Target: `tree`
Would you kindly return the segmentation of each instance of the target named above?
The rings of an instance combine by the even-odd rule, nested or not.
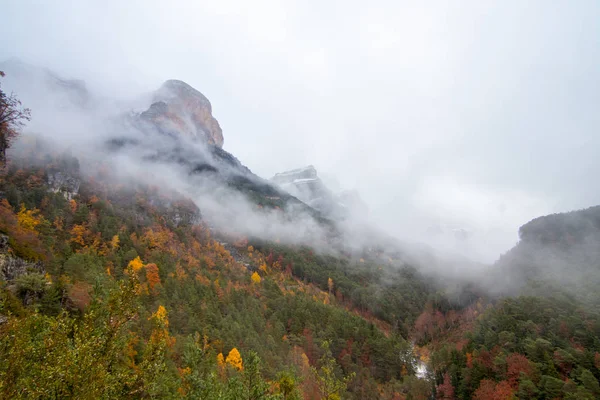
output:
[[[244,371],[243,378],[245,393],[244,397],[250,400],[260,400],[267,399],[272,397],[268,395],[269,385],[262,377],[260,373],[261,369],[261,364],[260,359],[254,351],[250,351],[247,358],[246,364],[246,368]],[[231,351],[235,350],[235,348]]]
[[[447,371],[444,375],[444,379],[443,383],[437,386],[437,399],[444,400],[450,400],[455,398],[454,392],[454,388],[452,384],[450,376]]]
[[[132,268],[134,272],[136,272],[142,269],[143,265],[143,263],[138,255],[137,257],[130,261],[128,265],[128,266]]]
[[[536,398],[539,392],[539,391],[535,385],[531,380],[525,378],[521,380],[518,390],[517,394],[519,399],[529,399]]]
[[[27,108],[23,108],[21,102],[14,93],[8,94],[3,91],[0,86],[0,163],[4,163],[6,159],[6,151],[10,146],[13,139],[18,135],[18,131],[24,126],[25,121],[29,121],[31,117],[31,111]],[[3,71],[0,71],[0,77],[4,77],[5,75]]]
[[[229,353],[226,358],[225,361],[228,365],[229,364],[239,371],[243,370],[243,363],[242,358],[238,350],[234,347]]]
[[[294,376],[288,371],[281,371],[278,375],[278,379],[277,381],[279,392],[283,397],[284,400],[299,400],[301,397],[298,389],[298,385]]]
[[[508,400],[513,399],[513,392],[510,385],[507,381],[503,381],[496,384],[495,382],[488,379],[483,379],[480,383],[479,388],[475,392],[473,396],[473,400]]]
[[[95,293],[96,297],[81,318],[76,319],[64,311],[53,317],[33,312],[23,318],[9,317],[2,327],[0,338],[0,381],[0,398],[119,398],[138,389],[138,369],[131,367],[133,361],[126,350],[133,337],[130,330],[138,314],[137,294],[139,283],[133,273],[127,279],[116,283],[117,287],[106,293]],[[161,375],[150,375],[158,380]]]
[[[154,263],[150,263],[145,266],[146,274],[146,278],[148,282],[149,287],[153,294],[157,294],[158,290],[157,285],[160,285],[161,283],[158,266]]]
[[[338,400],[342,398],[342,394],[346,390],[348,382],[354,378],[355,374],[354,372],[349,375],[339,379],[336,375],[335,371],[337,366],[336,362],[332,355],[329,342],[327,341],[322,342],[323,356],[319,361],[320,367],[318,370],[313,367],[311,369],[319,390],[321,399],[332,400]]]
[[[600,386],[598,381],[590,371],[586,369],[583,369],[579,377],[580,380],[585,388],[596,396],[600,396]]]
[[[169,349],[174,345],[175,339],[169,335],[169,323],[167,309],[160,304],[157,310],[149,319],[153,325],[153,329],[142,355],[142,360],[137,367],[141,378],[141,385],[145,393],[151,398],[166,398],[176,390],[177,378],[173,376],[173,371],[169,366]]]
[[[563,387],[565,383],[559,379],[550,376],[544,375],[541,378],[539,386],[541,387],[542,391],[542,395],[550,399],[558,397],[562,392]]]
[[[532,373],[532,368],[528,359],[523,355],[516,353],[512,353],[506,358],[507,370],[507,376],[509,384],[514,388],[518,388],[520,378],[523,373],[528,379]]]
[[[261,278],[259,274],[256,272],[255,272],[251,275],[251,279],[253,283],[258,284],[261,282]]]

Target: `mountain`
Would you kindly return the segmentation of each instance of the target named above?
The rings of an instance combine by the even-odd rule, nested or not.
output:
[[[0,333],[0,356],[9,362],[0,364],[0,397],[15,397],[20,390],[37,397],[142,398],[146,397],[235,398],[253,397],[252,393],[298,399],[302,392],[323,398],[322,382],[335,385],[333,392],[359,398],[382,390],[394,397],[393,380],[414,372],[414,356],[405,336],[423,303],[428,280],[407,264],[387,272],[375,266],[397,262],[370,250],[357,259],[360,248],[344,252],[346,246],[339,228],[315,209],[254,174],[226,150],[208,99],[182,82],[168,81],[137,111],[107,107],[97,98],[84,106],[71,97],[59,111],[50,104],[37,114],[35,130],[25,133],[9,152],[10,163],[0,183]],[[38,101],[63,94],[64,88],[51,79],[39,88]],[[390,273],[388,292],[404,288],[396,297],[377,299],[379,281]],[[28,352],[29,358],[3,350],[37,347],[45,343],[43,352]],[[76,118],[78,136],[61,136]],[[38,369],[52,365],[61,378]],[[23,72],[19,79],[27,79],[27,73],[45,75],[36,69]],[[356,353],[345,357],[341,371],[337,359],[343,353]],[[62,356],[74,361],[70,364],[58,361]],[[14,88],[28,86],[13,80]],[[331,328],[320,329],[325,320]]]
[[[519,230],[520,242],[492,266],[471,277],[489,298],[482,297],[470,306],[467,313],[472,320],[459,328],[469,332],[454,338],[448,332],[448,319],[451,313],[437,314],[426,310],[415,323],[416,337],[431,341],[429,347],[437,349],[438,396],[450,395],[456,398],[493,399],[600,399],[600,315],[598,308],[600,301],[600,206],[587,209],[539,217],[523,225]]]
[[[165,134],[185,135],[195,139],[199,139],[208,144],[222,148],[224,141],[222,131],[218,122],[212,115],[212,108],[208,99],[201,93],[184,82],[177,80],[167,80],[158,90],[153,93],[152,102],[149,108],[139,116],[143,119],[149,121],[158,129]]]
[[[541,292],[549,290],[546,286],[531,289],[531,282],[535,282],[538,287],[542,282],[581,299],[598,303],[600,298],[593,289],[600,285],[600,205],[581,210],[539,217],[520,227],[519,232],[520,241],[516,246],[499,258],[494,267],[493,285],[498,292],[518,293],[524,290]]]
[[[168,80],[154,91],[131,101],[101,98],[88,92],[83,82],[63,79],[53,72],[15,60],[0,64],[7,72],[6,88],[23,94],[22,100],[36,110],[31,126],[36,135],[45,139],[49,145],[72,149],[76,149],[86,170],[94,169],[97,163],[110,164],[110,173],[123,179],[143,180],[157,185],[162,176],[170,178],[160,181],[165,190],[181,191],[194,198],[211,224],[227,231],[243,235],[267,235],[274,240],[295,227],[304,227],[294,240],[307,243],[337,233],[324,215],[266,180],[255,175],[234,156],[223,148],[224,139],[221,127],[213,115],[211,103],[202,93],[180,80]],[[272,229],[263,229],[266,224]]]
[[[267,180],[258,177],[224,147],[223,133],[207,98],[181,81],[169,80],[148,95],[131,103],[100,98],[75,81],[65,80],[50,71],[13,62],[3,65],[8,74],[1,90],[22,90],[35,117],[10,149],[0,176],[0,360],[0,398],[30,398],[373,399],[600,399],[600,329],[598,263],[600,207],[543,217],[522,226],[520,243],[491,266],[476,264],[463,258],[435,252],[427,246],[403,243],[354,216],[367,214],[356,192],[335,193],[322,182],[313,166],[286,172]],[[465,232],[451,231],[462,241]]]
[[[275,174],[270,180],[284,190],[330,218],[336,220],[342,220],[350,218],[365,218],[367,214],[367,207],[356,191],[345,191],[336,194],[329,189],[323,182],[318,175],[314,165],[287,171]]]

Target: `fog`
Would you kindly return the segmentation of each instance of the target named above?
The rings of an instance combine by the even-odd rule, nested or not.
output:
[[[7,71],[6,79],[2,81],[2,89],[17,92],[21,100],[35,110],[34,116],[8,153],[9,160],[23,160],[27,162],[47,161],[46,154],[55,157],[62,154],[75,157],[79,160],[80,172],[88,181],[108,183],[110,188],[137,188],[158,190],[159,195],[147,200],[158,205],[183,196],[193,201],[200,210],[202,219],[221,238],[237,240],[245,236],[295,245],[308,245],[322,252],[339,251],[331,248],[333,236],[339,234],[343,228],[336,228],[331,224],[323,224],[314,217],[314,211],[296,199],[285,202],[285,209],[261,207],[250,199],[247,193],[231,185],[231,178],[244,177],[259,185],[267,185],[267,181],[253,175],[237,162],[227,163],[201,140],[193,140],[179,125],[172,124],[175,134],[165,131],[141,117],[141,113],[149,108],[154,98],[145,94],[128,101],[96,96],[81,87],[79,82],[63,81],[47,70],[15,60],[0,63],[0,70]],[[358,249],[366,244],[358,237],[348,237],[343,244],[345,249]],[[36,143],[35,157],[30,159],[32,138]],[[161,94],[169,90],[162,87]]]
[[[346,189],[357,189],[368,205],[373,224],[404,240],[422,242],[484,261],[492,261],[516,243],[518,227],[536,216],[590,206],[598,203],[600,164],[595,153],[600,144],[600,25],[600,5],[593,1],[546,3],[541,1],[465,2],[459,7],[449,1],[426,5],[404,2],[314,2],[236,1],[167,3],[146,1],[88,3],[23,1],[3,4],[0,28],[0,59],[14,57],[52,69],[65,78],[84,79],[93,93],[127,102],[159,87],[162,82],[173,77],[187,82],[208,97],[225,136],[225,148],[257,174],[265,178],[285,170],[313,164],[325,180]],[[80,138],[85,127],[71,123],[56,130],[60,137]],[[33,103],[32,129],[41,116]],[[57,127],[62,117],[55,115]]]

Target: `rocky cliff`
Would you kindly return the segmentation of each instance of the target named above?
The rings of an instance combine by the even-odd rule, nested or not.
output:
[[[218,122],[212,115],[212,108],[210,102],[203,94],[184,82],[177,80],[168,80],[153,94],[151,107],[141,114],[141,118],[155,125],[160,131],[170,134],[184,135],[193,139],[199,139],[208,144],[222,147],[224,141],[222,131]]]

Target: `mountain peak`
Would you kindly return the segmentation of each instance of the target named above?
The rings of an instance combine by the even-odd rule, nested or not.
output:
[[[313,165],[308,166],[304,167],[286,171],[279,173],[277,173],[270,179],[274,182],[278,184],[285,184],[302,180],[306,182],[319,179],[317,175],[317,171]]]
[[[334,193],[331,189],[327,187],[319,177],[316,169],[312,164],[304,167],[286,171],[275,174],[271,179],[272,182],[280,186],[281,188],[302,201],[321,212],[328,217],[337,220],[343,220],[353,216],[362,216],[367,214],[367,208],[356,191],[344,191],[340,193]]]
[[[153,123],[159,130],[169,133],[182,134],[193,139],[200,139],[209,144],[222,148],[224,140],[221,128],[217,120],[213,117],[211,104],[203,94],[185,82],[178,80],[168,80],[152,95],[152,103],[148,110],[142,113],[142,118]]]
[[[209,100],[200,92],[185,82],[180,80],[171,79],[164,82],[154,96],[163,97],[169,97],[169,96],[186,99],[193,99],[207,107],[210,112],[212,112],[212,108]]]

